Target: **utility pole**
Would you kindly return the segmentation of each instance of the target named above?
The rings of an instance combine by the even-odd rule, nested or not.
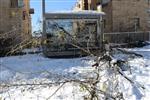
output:
[[[45,0],[42,0],[42,22],[43,20],[42,31],[43,31],[42,35],[45,36],[46,31],[45,27],[46,29],[45,24]]]
[[[46,45],[45,44],[46,43],[46,19],[45,19],[45,0],[42,0],[42,43],[43,45],[42,46],[44,52],[43,53],[45,53],[46,50]],[[43,44],[44,43],[44,44]]]

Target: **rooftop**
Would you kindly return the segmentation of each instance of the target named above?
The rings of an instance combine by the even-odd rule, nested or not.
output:
[[[97,19],[106,14],[104,12],[92,11],[86,10],[82,10],[84,11],[68,11],[54,12],[45,13],[45,18],[48,19]]]

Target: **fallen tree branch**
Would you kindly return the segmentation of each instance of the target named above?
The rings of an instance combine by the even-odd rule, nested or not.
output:
[[[61,86],[60,84],[60,87],[58,89],[57,88],[55,92],[46,99],[47,100],[51,99],[51,97],[55,95],[65,84],[64,82]]]
[[[122,71],[118,69],[119,74],[129,81],[130,83],[137,87],[139,87],[143,89],[144,91],[145,87],[139,83],[136,82],[126,76]]]
[[[138,57],[144,57],[142,55],[137,53],[125,50],[126,49],[117,48],[117,50],[123,53],[128,55],[132,55],[132,54]]]
[[[73,80],[64,80],[66,81],[54,82],[40,83],[34,83],[20,84],[0,84],[0,87],[15,87],[28,86],[43,86],[48,85],[46,86],[52,85],[59,84],[72,82],[81,83],[88,83],[91,81],[87,81]]]

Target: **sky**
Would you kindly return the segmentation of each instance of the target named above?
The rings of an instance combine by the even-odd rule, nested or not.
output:
[[[46,0],[46,12],[62,11],[71,10],[74,6],[77,0]],[[35,31],[37,31],[39,28],[39,23],[38,23],[42,18],[42,3],[41,1],[43,0],[30,0],[30,8],[34,8],[35,12],[32,16],[32,32]]]

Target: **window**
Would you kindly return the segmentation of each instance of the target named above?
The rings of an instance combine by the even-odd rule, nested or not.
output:
[[[26,11],[23,11],[23,20],[26,20]]]
[[[103,19],[103,27],[105,30],[106,26],[106,19]]]
[[[11,0],[11,8],[15,8],[20,7],[20,8],[24,6],[23,0]]]
[[[150,0],[147,0],[148,5],[150,5]]]
[[[97,4],[100,5],[102,2],[102,0],[97,0]]]
[[[84,10],[88,10],[88,0],[84,0]]]
[[[18,0],[11,0],[11,8],[15,8],[18,7]]]
[[[137,31],[140,27],[140,18],[135,17],[133,20],[134,20],[134,30]]]
[[[24,4],[23,0],[18,0],[18,7],[20,7],[20,8],[24,6]]]
[[[134,18],[135,24],[137,27],[140,27],[140,18]]]
[[[81,8],[80,4],[78,4],[78,8]]]

